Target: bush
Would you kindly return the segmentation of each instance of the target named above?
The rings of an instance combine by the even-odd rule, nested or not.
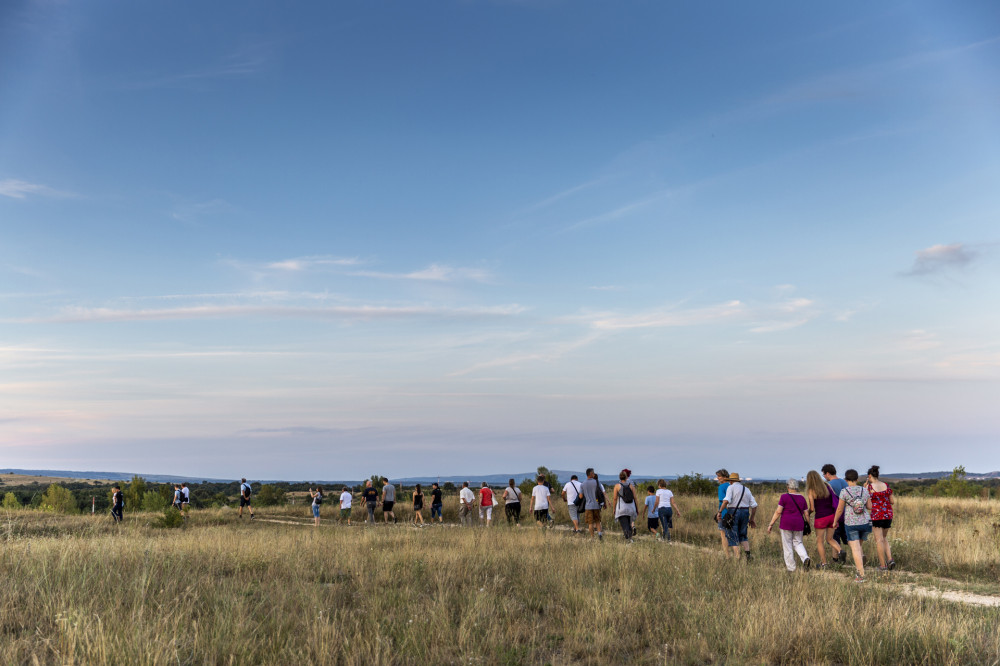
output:
[[[7,492],[4,496],[2,502],[2,508],[10,510],[23,508],[22,507],[21,503],[13,492]]]
[[[163,509],[163,515],[153,524],[157,527],[171,529],[183,527],[185,521],[182,514],[171,507]]]
[[[42,510],[47,511],[72,514],[79,513],[79,508],[73,494],[67,489],[57,484],[51,484],[43,495],[39,506]]]
[[[157,512],[162,511],[169,506],[169,501],[163,497],[161,493],[155,490],[148,490],[143,494],[142,505],[142,510],[146,512]]]
[[[717,491],[717,487],[713,480],[703,476],[699,473],[695,473],[680,476],[668,484],[675,493],[679,495],[716,495]]]
[[[285,504],[285,490],[274,485],[268,484],[264,484],[256,495],[256,503],[261,506],[266,506],[281,505]]]
[[[964,466],[960,466],[953,469],[952,474],[946,479],[939,480],[931,489],[932,494],[939,496],[950,497],[974,497],[980,493],[980,488],[976,485],[970,482],[965,479],[966,473]]]

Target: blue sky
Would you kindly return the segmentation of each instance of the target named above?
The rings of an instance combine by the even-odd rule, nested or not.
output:
[[[697,3],[693,2],[69,3],[4,2],[0,27],[0,465],[290,479],[526,471],[535,467],[619,469],[668,474],[728,467],[749,475],[803,473],[824,463],[897,471],[1000,469],[1000,291],[1000,7],[993,3]]]

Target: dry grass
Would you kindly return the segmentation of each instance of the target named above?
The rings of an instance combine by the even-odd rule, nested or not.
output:
[[[747,567],[703,550],[644,541],[628,547],[609,534],[603,543],[537,530],[380,527],[375,529],[237,522],[232,510],[195,512],[185,530],[163,530],[147,526],[153,516],[132,517],[119,529],[102,517],[63,517],[20,510],[0,521],[4,543],[0,568],[0,663],[362,664],[439,662],[485,664],[634,662],[639,663],[1000,663],[999,611],[898,595],[890,584],[874,581],[858,587],[843,576],[787,575],[770,554]],[[294,507],[295,518],[304,518],[304,507]],[[285,509],[261,513],[281,516]]]

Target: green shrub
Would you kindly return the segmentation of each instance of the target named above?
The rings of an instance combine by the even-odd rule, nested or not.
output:
[[[168,500],[163,497],[161,493],[155,490],[148,490],[143,494],[142,505],[142,510],[146,512],[157,512],[162,511],[169,506]]]
[[[22,507],[21,503],[13,492],[7,492],[4,496],[1,504],[2,508],[10,510],[23,508]]]
[[[70,514],[79,513],[79,508],[73,494],[67,489],[57,484],[51,484],[42,496],[39,507],[45,511]]]
[[[262,506],[266,506],[281,505],[285,504],[285,490],[274,485],[268,484],[264,484],[256,495],[256,503]]]
[[[147,490],[147,484],[144,478],[135,474],[131,481],[127,484],[123,490],[125,506],[125,510],[130,511],[140,511],[143,507],[143,500]]]
[[[185,521],[181,513],[172,507],[164,508],[162,516],[153,524],[157,527],[171,529],[183,527]]]

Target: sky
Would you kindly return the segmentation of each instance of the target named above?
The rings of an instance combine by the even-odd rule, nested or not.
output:
[[[71,2],[13,0],[0,4],[0,467],[117,471],[229,478],[328,479],[526,472],[537,467],[711,474],[721,466],[748,476],[803,474],[824,464],[896,472],[1000,469],[1000,6],[994,2],[767,3],[499,1],[284,3]]]

